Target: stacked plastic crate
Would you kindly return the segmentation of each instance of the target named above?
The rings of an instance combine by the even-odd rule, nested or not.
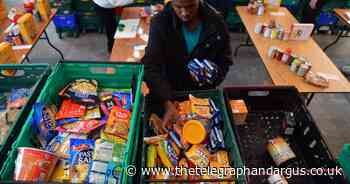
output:
[[[58,34],[60,39],[62,39],[62,34],[65,33],[69,33],[74,36],[77,37],[79,36],[79,27],[76,20],[76,14],[74,9],[73,8],[73,4],[72,0],[59,0],[61,1],[57,1],[51,2],[52,5],[58,9],[57,13],[53,19],[54,23],[56,27],[56,31]]]
[[[77,13],[77,18],[80,29],[80,31],[93,30],[95,30],[101,32],[103,31],[102,23],[101,25],[99,18],[96,14],[92,0],[74,0],[74,7]]]

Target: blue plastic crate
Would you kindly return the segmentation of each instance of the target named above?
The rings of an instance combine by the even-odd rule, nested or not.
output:
[[[66,15],[58,15],[54,16],[53,21],[56,27],[56,28],[60,29],[61,28],[75,28],[77,25],[76,17],[75,14],[70,14]]]
[[[338,20],[338,18],[333,13],[327,12],[321,12],[318,17],[316,21],[316,26],[317,28],[323,26],[331,26],[336,24]]]

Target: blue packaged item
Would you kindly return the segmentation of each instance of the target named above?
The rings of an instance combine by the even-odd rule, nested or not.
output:
[[[56,127],[55,115],[57,111],[56,107],[52,105],[50,106],[45,106],[44,104],[40,103],[35,103],[33,106],[33,110],[32,127],[38,139],[43,147],[45,148],[47,144],[51,141],[52,138],[56,136],[57,132],[55,131]]]
[[[72,138],[74,139],[70,139],[70,148],[69,169],[69,175],[73,183],[82,183],[87,181],[88,179],[88,174],[93,157],[93,154],[95,141],[90,139],[76,139]]]
[[[67,124],[76,122],[80,120],[79,118],[64,118],[66,119],[61,119],[56,121],[56,125],[57,127]]]
[[[131,92],[119,91],[117,92],[113,92],[112,95],[113,99],[117,106],[118,106],[124,109],[131,110],[132,108],[132,94]]]
[[[225,147],[223,135],[222,131],[219,127],[215,126],[214,125],[211,129],[211,131],[209,137],[209,151],[213,153],[214,152],[221,149],[225,149]]]

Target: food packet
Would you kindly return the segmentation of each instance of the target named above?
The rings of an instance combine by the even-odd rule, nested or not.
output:
[[[147,147],[147,155],[146,166],[147,168],[151,168],[156,167],[157,154],[156,145],[150,145],[148,146]]]
[[[114,163],[116,163],[118,165],[122,165],[125,159],[126,144],[124,143],[115,143],[113,149],[113,159],[112,159]]]
[[[178,158],[176,155],[176,153],[172,146],[170,142],[166,140],[164,140],[160,142],[157,147],[157,153],[163,165],[168,168],[171,168],[177,165],[178,159]]]
[[[25,88],[22,88],[18,89],[12,89],[11,92],[10,96],[8,98],[7,104],[7,108],[12,109],[12,108],[16,109],[20,108],[25,105],[28,100],[28,97],[31,95],[32,91],[31,89]]]
[[[0,144],[3,144],[3,142],[8,134],[9,128],[10,128],[7,122],[6,117],[6,111],[0,111]]]
[[[104,132],[110,134],[126,139],[128,138],[128,134],[130,126],[131,112],[127,110],[123,109],[120,108],[120,107],[114,106],[116,107],[113,107],[106,125]]]
[[[69,174],[69,163],[67,159],[60,159],[52,174],[50,178],[50,182],[57,182],[61,183],[68,182],[70,181]]]
[[[100,97],[101,103],[100,105],[101,109],[105,116],[109,116],[110,112],[115,105],[116,107],[116,103],[113,100],[112,95],[106,95],[108,96],[104,96]]]
[[[100,184],[116,184],[121,179],[122,167],[119,166],[115,163],[111,162],[107,163],[98,161],[94,161],[91,169],[89,173],[89,183]]]
[[[9,125],[13,124],[16,120],[17,119],[17,115],[19,114],[21,110],[19,109],[8,109],[6,113],[7,123]]]
[[[121,108],[126,109],[131,111],[132,107],[132,94],[131,92],[117,91],[119,92],[114,92],[112,93],[113,99],[116,105]]]
[[[126,139],[124,139],[120,137],[110,134],[103,132],[105,131],[100,131],[100,138],[107,141],[114,143],[124,144],[126,143]]]
[[[191,102],[189,101],[182,101],[184,102],[179,102],[178,105],[178,112],[180,116],[183,115],[187,115],[191,113],[192,111],[191,106]]]
[[[95,107],[97,103],[98,99],[97,93],[98,85],[97,81],[93,80],[79,79],[72,82],[60,91],[60,96],[66,97],[71,99],[78,103],[80,103],[86,105],[89,109]]]
[[[88,109],[86,112],[86,113],[82,119],[84,120],[88,120],[99,119],[101,118],[101,114],[100,109],[98,106],[92,109]]]
[[[158,144],[161,142],[159,141],[165,140],[168,136],[167,134],[163,134],[161,135],[149,137],[144,137],[144,142],[147,144]]]
[[[194,113],[202,117],[209,119],[212,117],[209,101],[209,99],[207,99],[197,98],[191,95],[189,95],[189,98],[191,103],[191,107],[192,113]]]
[[[60,132],[74,133],[81,134],[88,134],[96,129],[100,128],[101,127],[106,124],[106,120],[104,119],[100,120],[85,120],[74,122],[76,123],[65,124],[61,126],[56,128],[57,131]]]
[[[151,114],[149,121],[150,126],[153,130],[155,134],[159,135],[167,133],[166,132],[166,131],[163,126],[162,124],[162,120],[155,114]]]
[[[185,151],[185,156],[186,156],[188,160],[196,166],[201,167],[207,167],[209,164],[209,153],[205,146],[202,144],[198,144],[196,145],[192,145],[192,146],[186,153]]]
[[[50,152],[54,153],[59,156],[59,157],[68,159],[69,157],[70,139],[87,139],[87,136],[82,134],[64,133],[59,133],[56,137],[51,140],[51,141],[47,146],[45,150]]]
[[[64,119],[56,120],[56,125],[57,127],[65,125],[65,124],[74,123],[80,120],[79,118],[66,118]]]
[[[210,166],[213,167],[221,168],[222,167],[230,167],[228,152],[224,150],[220,150],[215,153],[210,155]]]
[[[87,178],[90,165],[92,161],[93,156],[94,144],[94,140],[84,139],[70,139],[70,148],[69,169],[69,177],[71,178],[71,182],[76,183],[81,183],[86,182],[88,178]]]
[[[73,101],[70,99],[64,99],[62,103],[59,111],[56,115],[56,120],[68,118],[79,118],[85,115],[86,107],[83,105],[78,104]]]
[[[56,107],[52,105],[50,106],[45,106],[45,105],[41,103],[37,103],[33,105],[33,110],[32,127],[33,129],[35,134],[36,134],[38,139],[43,147],[45,148],[46,146],[56,134],[57,132],[55,131],[56,127],[55,117],[56,111]]]

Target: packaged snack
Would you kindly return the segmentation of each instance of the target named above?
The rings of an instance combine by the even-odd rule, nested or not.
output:
[[[117,91],[119,92],[114,92],[112,93],[113,99],[117,106],[118,106],[124,109],[131,110],[132,106],[132,94],[133,93],[129,92]]]
[[[192,113],[194,113],[205,118],[211,119],[212,115],[210,112],[210,107],[209,100],[207,99],[197,98],[191,95],[189,95],[189,97],[191,104]]]
[[[210,132],[209,139],[209,148],[210,152],[215,152],[220,149],[225,149],[224,138],[223,139],[223,134],[221,130],[221,129],[216,126],[215,126],[213,127],[212,127]]]
[[[228,154],[227,151],[221,150],[213,154],[210,158],[210,164],[212,167],[212,163],[216,163],[215,166],[219,168],[222,167],[230,167]]]
[[[93,161],[92,167],[89,173],[89,183],[102,184],[113,184],[118,183],[118,182],[120,179],[122,170],[121,167],[116,165],[115,163],[111,162],[108,163],[104,162],[97,161]]]
[[[174,142],[179,149],[184,149],[184,147],[181,142],[180,139],[179,135],[174,131],[172,129],[170,132],[169,130],[169,135],[170,139]]]
[[[185,101],[178,103],[178,111],[179,115],[187,115],[191,113],[192,111],[191,106],[191,102],[189,101]]]
[[[45,150],[56,154],[58,156],[62,158],[69,158],[69,155],[70,139],[76,138],[74,139],[87,139],[87,136],[82,134],[64,133],[59,133],[56,137],[51,140],[51,141],[47,146]]]
[[[113,107],[106,125],[104,132],[110,134],[126,139],[128,138],[128,134],[130,126],[130,121],[131,115],[130,111],[123,109],[119,108],[121,107],[114,106],[116,107]]]
[[[158,143],[157,149],[157,153],[163,165],[168,168],[171,168],[177,165],[177,163],[178,159],[174,150],[173,149],[173,148],[169,142],[170,141],[165,140],[163,141],[161,141],[159,145]]]
[[[18,89],[12,89],[11,92],[10,96],[8,97],[7,108],[11,108],[9,109],[16,108],[20,108],[25,105],[32,91],[31,89],[25,88],[22,88]]]
[[[102,131],[100,133],[100,138],[107,141],[114,143],[125,144],[126,142],[126,140],[117,136],[105,133],[106,132]]]
[[[42,182],[41,181],[45,182],[49,181],[51,175],[55,167],[59,157],[52,153],[38,149],[23,147],[19,147],[18,150],[18,154],[17,158],[15,162],[14,181]]]
[[[159,144],[160,141],[165,140],[168,136],[168,134],[162,134],[164,135],[160,135],[151,137],[144,137],[144,142],[147,144]]]
[[[94,140],[74,139],[70,139],[70,151],[69,166],[70,164],[69,171],[69,177],[71,178],[71,182],[76,183],[82,183],[86,181],[87,179],[88,172],[92,159],[94,147]]]
[[[116,106],[115,102],[113,100],[112,96],[110,95],[106,96],[103,96],[99,99],[101,99],[101,103],[100,105],[101,109],[105,116],[109,116],[110,112],[114,106]]]
[[[174,151],[176,156],[179,156],[181,152],[180,148],[177,147],[176,143],[173,143],[175,142],[170,139],[168,139],[168,140]]]
[[[106,124],[106,120],[102,119],[103,120],[85,120],[74,122],[76,123],[65,124],[55,129],[59,132],[64,132],[82,134],[88,134],[94,130],[99,128]]]
[[[193,163],[195,166],[202,167],[207,167],[209,164],[209,153],[207,149],[206,149],[204,145],[200,144],[195,144],[197,145],[192,145],[192,146],[186,153],[185,151],[185,155],[189,161]]]
[[[162,124],[162,120],[155,114],[151,114],[149,121],[150,126],[157,135],[165,134],[166,132],[166,131]]]
[[[64,99],[62,103],[59,111],[56,115],[56,120],[68,118],[79,118],[85,115],[86,107],[83,105],[78,104],[73,101],[70,99]]]
[[[278,137],[268,141],[267,148],[267,150],[270,155],[276,164],[278,166],[279,166],[288,161],[297,157],[287,142],[282,137]]]
[[[73,123],[74,123],[80,120],[79,118],[66,118],[64,119],[56,120],[56,126],[58,127],[66,124]]]
[[[70,178],[69,177],[69,164],[68,160],[64,159],[60,159],[53,172],[50,178],[50,182],[58,182],[62,183],[65,182],[69,182]]]
[[[101,114],[100,109],[98,106],[92,109],[88,109],[86,112],[86,113],[82,119],[85,120],[99,119],[101,118]]]
[[[51,105],[52,106],[44,106],[46,105],[40,103],[36,103],[33,107],[33,112],[34,110],[32,121],[32,125],[34,132],[37,136],[40,142],[43,147],[47,147],[46,146],[56,134],[56,130],[55,132],[56,127],[55,116],[56,110],[55,106]]]
[[[80,79],[73,82],[72,82],[61,91],[60,94],[62,96],[67,97],[73,100],[78,103],[81,103],[88,106],[89,109],[95,107],[98,101],[97,90],[98,85],[97,81],[93,80]]]
[[[115,143],[113,149],[113,159],[112,159],[114,163],[116,163],[118,165],[122,165],[124,163],[125,157],[126,144],[124,143]]]
[[[112,160],[113,158],[113,150],[114,144],[110,142],[106,141],[102,139],[97,139],[95,143],[95,147],[93,157],[94,160],[103,161],[107,162]]]
[[[151,168],[156,167],[157,153],[156,145],[149,145],[147,148],[147,157],[146,166],[147,168]]]
[[[6,113],[7,123],[9,125],[13,124],[16,120],[17,119],[17,115],[19,114],[21,110],[19,109],[8,109]]]

